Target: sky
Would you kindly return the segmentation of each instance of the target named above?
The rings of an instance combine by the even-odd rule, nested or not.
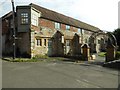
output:
[[[15,4],[15,6],[23,5],[27,5],[31,3],[34,3],[41,6],[55,11],[60,13],[74,18],[89,24],[97,27],[101,29],[102,30],[107,31],[111,31],[111,32],[118,28],[118,4],[119,0],[14,0]],[[1,17],[5,14],[12,10],[11,1],[12,0],[1,0],[0,3],[0,17]]]

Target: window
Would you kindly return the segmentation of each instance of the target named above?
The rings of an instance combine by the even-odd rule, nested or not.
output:
[[[32,25],[38,26],[38,19],[37,15],[33,14],[32,15]]]
[[[21,13],[21,24],[28,24],[28,13]]]
[[[42,39],[37,39],[37,46],[42,46]]]
[[[48,45],[47,44],[47,40],[45,38],[44,40],[44,46]]]
[[[60,29],[60,23],[55,22],[55,29]]]
[[[78,32],[79,33],[81,34],[81,29],[79,27]]]
[[[66,30],[70,30],[70,26],[68,25],[66,25]]]

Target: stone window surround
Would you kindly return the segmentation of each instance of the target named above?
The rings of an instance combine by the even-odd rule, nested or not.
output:
[[[47,47],[49,39],[45,38],[36,38],[36,46],[39,47]]]

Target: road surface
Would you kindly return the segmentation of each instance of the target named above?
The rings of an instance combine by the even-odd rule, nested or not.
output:
[[[107,68],[97,65],[81,63],[67,62],[60,61],[58,62],[36,62],[26,63],[28,62],[16,63],[3,61],[2,66],[2,87],[5,88],[117,88],[118,86],[118,80],[119,74],[117,70],[115,70]]]

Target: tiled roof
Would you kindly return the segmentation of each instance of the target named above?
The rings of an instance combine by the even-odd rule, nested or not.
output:
[[[32,3],[29,5],[40,11],[41,13],[41,17],[47,19],[61,23],[73,26],[79,28],[85,29],[86,30],[95,31],[95,32],[100,30],[100,29],[96,27],[83,22],[72,18],[64,15],[51,10],[47,9],[35,4]]]
[[[11,15],[12,17],[12,11],[10,11],[10,12],[6,14],[3,16],[2,15],[2,20],[10,17]]]

